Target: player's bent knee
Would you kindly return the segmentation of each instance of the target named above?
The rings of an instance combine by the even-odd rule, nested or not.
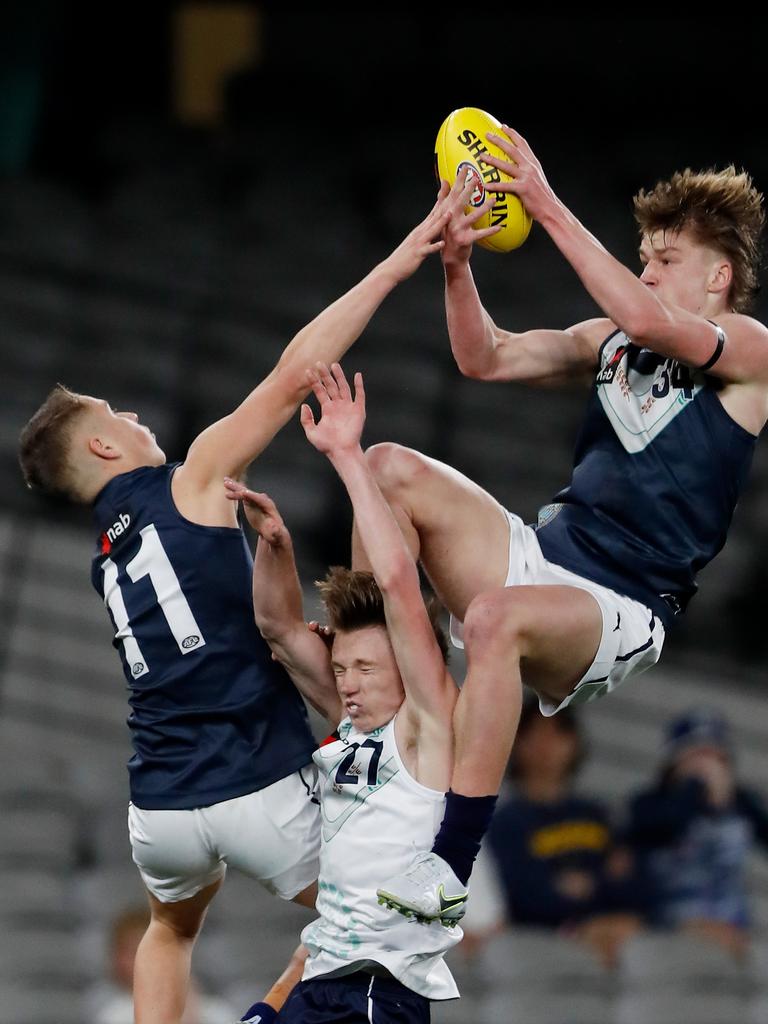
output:
[[[528,632],[528,616],[523,602],[507,588],[482,592],[473,599],[468,608],[464,621],[464,638],[468,653],[476,656],[485,652],[490,652],[502,647],[509,649],[521,647]]]
[[[419,453],[413,450],[392,442],[383,442],[372,446],[366,450],[366,459],[379,485],[384,493],[390,495],[408,489],[414,482],[415,478],[427,469],[427,463]]]

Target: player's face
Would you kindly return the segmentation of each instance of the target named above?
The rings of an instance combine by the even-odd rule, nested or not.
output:
[[[726,262],[721,254],[698,241],[688,229],[684,228],[677,232],[666,232],[659,230],[643,236],[640,248],[640,260],[644,267],[639,279],[655,292],[663,302],[676,305],[698,315],[704,314],[712,297],[711,285],[716,278],[718,269]]]
[[[348,632],[337,632],[334,637],[332,652],[332,664],[338,692],[343,704],[345,715],[349,716],[356,728],[364,732],[370,732],[391,720],[403,702],[405,696],[402,680],[386,630],[379,625]]]
[[[99,435],[101,440],[111,443],[127,460],[136,465],[162,465],[165,461],[165,455],[156,442],[154,433],[146,426],[141,424],[135,411],[115,411],[106,400],[85,396],[80,396],[90,408],[90,414],[88,418],[88,430],[91,436]]]

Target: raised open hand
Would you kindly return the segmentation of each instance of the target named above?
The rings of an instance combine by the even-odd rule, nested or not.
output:
[[[442,249],[445,243],[441,235],[453,212],[447,202],[450,186],[442,181],[436,203],[422,222],[413,229],[384,262],[395,275],[398,281],[404,280],[412,275],[429,255]]]
[[[311,408],[305,404],[301,406],[301,423],[310,442],[317,450],[331,457],[341,451],[359,448],[365,417],[365,396],[362,374],[356,373],[354,377],[354,398],[340,364],[336,363],[329,369],[326,365],[319,363],[314,371],[308,371],[308,379],[320,406],[320,419],[316,422]]]

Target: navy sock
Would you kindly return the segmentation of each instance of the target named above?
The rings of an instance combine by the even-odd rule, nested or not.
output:
[[[240,1022],[248,1022],[248,1024],[273,1024],[277,1019],[278,1013],[274,1008],[263,1002],[258,1002],[250,1007],[240,1018]]]
[[[497,796],[467,797],[450,790],[446,795],[446,805],[444,817],[434,843],[432,850],[446,861],[463,884],[466,885],[471,874],[473,865],[483,838],[490,824],[497,800]]]

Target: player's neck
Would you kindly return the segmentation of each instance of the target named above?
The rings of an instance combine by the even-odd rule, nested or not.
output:
[[[109,483],[117,477],[133,471],[133,470],[153,465],[149,462],[143,462],[126,458],[120,458],[98,467],[96,471],[91,474],[84,486],[83,491],[87,496],[86,500],[88,504],[93,504],[98,496]]]
[[[721,293],[707,295],[701,308],[698,314],[706,319],[717,320],[721,315],[733,312],[727,300],[722,297]]]

